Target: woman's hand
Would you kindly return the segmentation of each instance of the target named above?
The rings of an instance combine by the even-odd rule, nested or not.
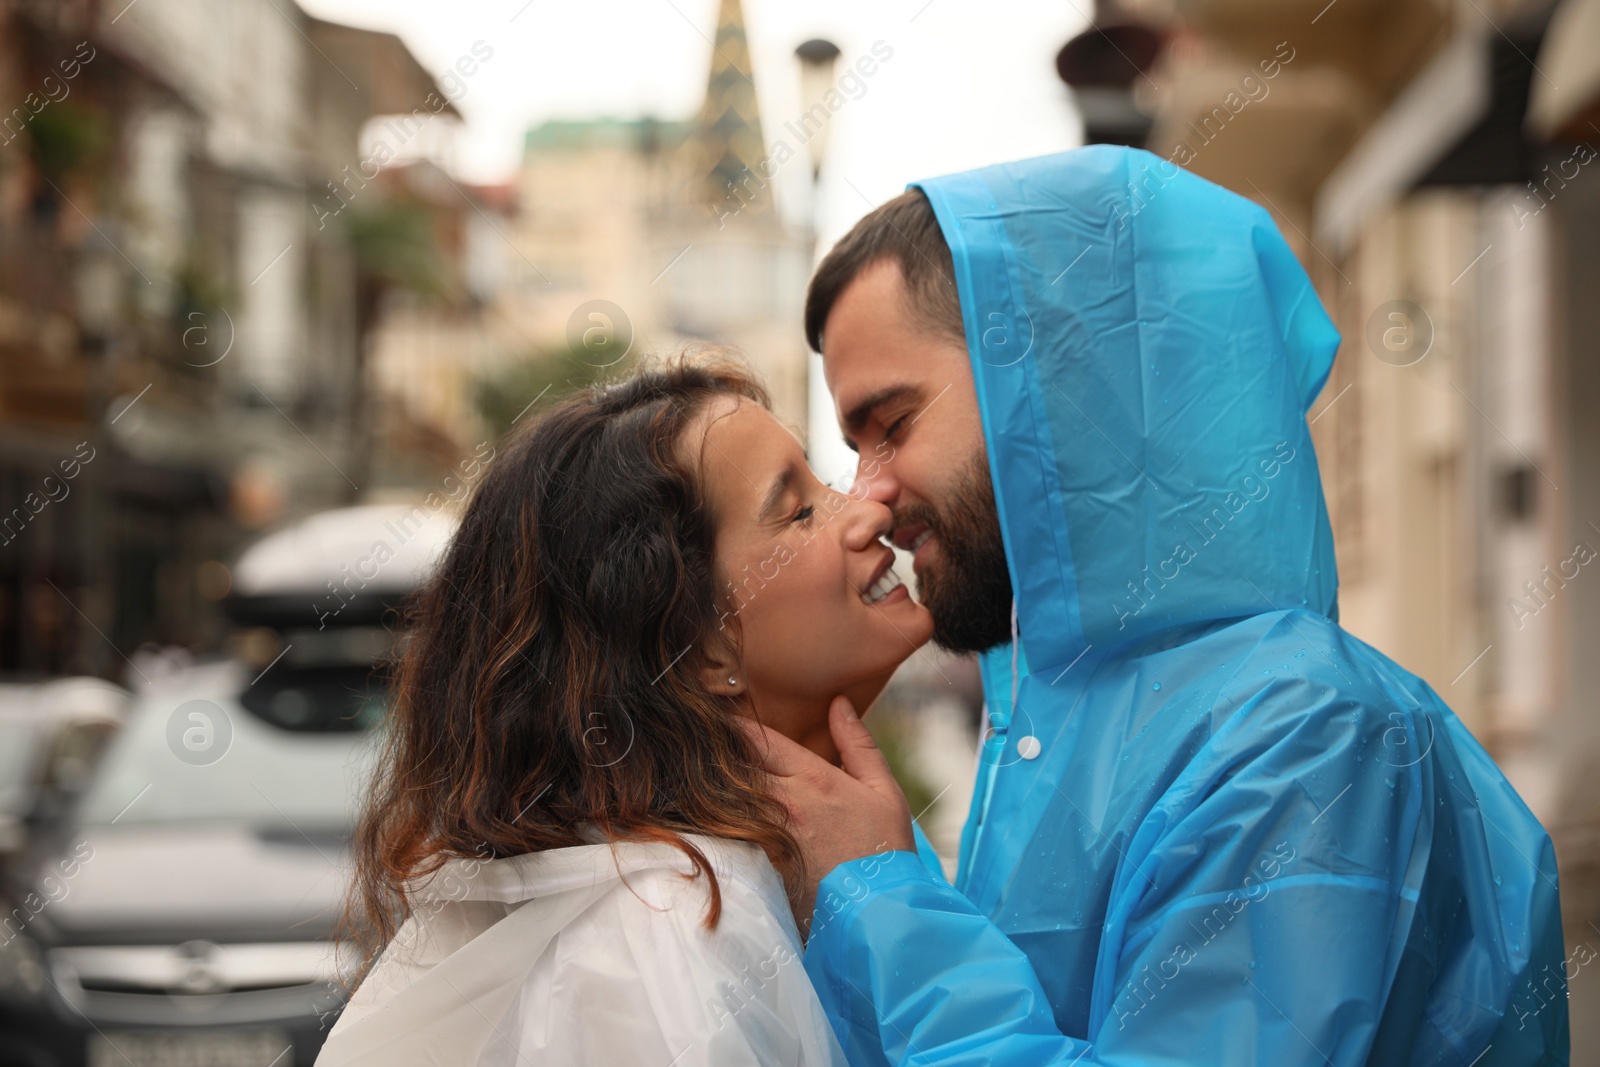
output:
[[[916,851],[909,806],[880,749],[846,697],[836,697],[829,708],[829,729],[842,761],[838,768],[794,741],[747,719],[738,720],[764,755],[763,765],[776,781],[775,794],[787,805],[805,858],[806,882],[801,899],[796,902],[796,921],[802,933],[808,933],[819,882],[840,863],[886,851]]]

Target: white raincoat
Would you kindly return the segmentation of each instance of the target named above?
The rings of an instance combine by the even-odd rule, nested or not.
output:
[[[687,834],[711,861],[721,886],[722,910],[718,928],[709,932],[702,925],[709,896],[706,878],[684,879],[690,863],[677,847],[655,843],[600,843],[490,861],[452,860],[413,894],[413,912],[344,1010],[317,1060],[317,1067],[435,1065],[621,1065],[655,1067],[744,1064],[844,1067],[846,1061],[802,965],[802,948],[780,877],[758,845]]]

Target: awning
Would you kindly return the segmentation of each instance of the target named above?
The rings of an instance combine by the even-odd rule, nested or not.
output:
[[[1535,63],[1540,76],[1534,78],[1526,121],[1528,134],[1539,141],[1600,139],[1600,0],[1565,0],[1555,10]]]
[[[1444,46],[1369,128],[1321,187],[1314,206],[1318,239],[1340,251],[1349,246],[1367,217],[1404,193],[1486,114],[1490,106],[1491,46],[1487,33],[1474,26]]]

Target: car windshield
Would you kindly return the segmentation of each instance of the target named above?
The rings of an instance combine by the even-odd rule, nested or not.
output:
[[[143,700],[110,748],[78,812],[82,824],[136,824],[229,821],[299,832],[345,833],[354,821],[359,794],[372,763],[377,732],[371,729],[291,730],[246,708],[237,697],[225,700],[167,693]],[[241,683],[234,691],[242,694],[247,687]],[[362,716],[369,723],[380,715]]]

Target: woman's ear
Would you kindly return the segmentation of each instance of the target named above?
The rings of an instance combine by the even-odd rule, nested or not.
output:
[[[722,696],[742,696],[748,692],[748,681],[745,677],[737,650],[726,627],[719,627],[702,642],[700,675],[702,683],[708,692]]]

